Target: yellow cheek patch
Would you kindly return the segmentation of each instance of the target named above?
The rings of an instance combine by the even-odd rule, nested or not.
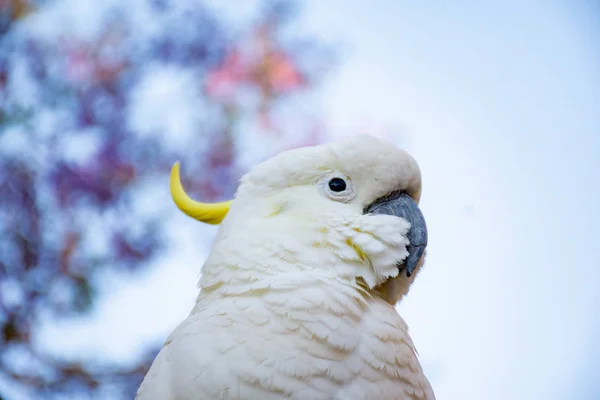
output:
[[[278,215],[280,214],[284,211],[286,207],[286,203],[284,202],[279,202],[275,204],[274,203],[272,210],[267,216],[267,218],[273,217]]]
[[[368,257],[366,253],[362,248],[357,245],[349,238],[346,239],[346,244],[352,248],[358,256],[359,257],[361,261],[367,261]]]

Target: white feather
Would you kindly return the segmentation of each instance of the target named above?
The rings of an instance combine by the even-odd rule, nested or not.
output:
[[[406,324],[393,307],[414,279],[398,276],[397,263],[406,257],[408,222],[394,216],[361,214],[363,207],[376,198],[400,187],[420,194],[420,176],[415,161],[404,152],[373,138],[360,137],[339,143],[288,152],[285,157],[279,156],[258,167],[244,178],[234,202],[219,231],[214,247],[203,268],[198,299],[192,312],[172,333],[156,358],[138,391],[138,400],[229,399],[269,400],[274,399],[411,399],[434,400],[434,394],[422,370]],[[316,185],[325,174],[345,175],[354,186],[351,196],[332,200]],[[380,294],[379,288],[393,280],[404,289],[395,292],[392,299]]]

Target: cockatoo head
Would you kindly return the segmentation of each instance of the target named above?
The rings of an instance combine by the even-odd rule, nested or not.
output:
[[[179,180],[179,167],[176,163],[171,174],[171,190],[175,203],[184,213],[203,222],[221,225],[211,256],[224,261],[238,253],[240,261],[264,264],[259,270],[268,270],[269,275],[303,271],[322,274],[360,285],[364,289],[379,294],[392,304],[398,301],[408,290],[423,262],[427,238],[426,224],[418,205],[421,194],[421,174],[416,161],[406,152],[385,141],[366,135],[361,135],[326,144],[286,151],[257,166],[242,178],[234,200],[225,203],[207,204],[194,201],[185,194]]]

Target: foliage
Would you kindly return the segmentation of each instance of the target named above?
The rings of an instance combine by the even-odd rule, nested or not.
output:
[[[169,168],[175,160],[182,160],[186,171],[185,188],[206,202],[231,196],[248,152],[255,151],[258,141],[285,146],[310,144],[321,140],[321,130],[316,117],[293,106],[311,93],[328,64],[328,52],[313,40],[288,39],[282,28],[295,16],[296,7],[288,2],[268,3],[239,30],[220,13],[199,1],[152,0],[85,2],[95,16],[80,15],[77,1],[0,0],[0,245],[0,392],[3,382],[23,387],[37,398],[102,394],[114,398],[131,398],[157,350],[153,348],[135,365],[106,365],[57,358],[36,344],[40,318],[80,318],[98,302],[97,287],[103,273],[141,270],[164,249],[164,221],[160,218],[162,203],[141,212],[135,205],[157,185],[165,185]],[[80,27],[61,22],[64,15],[74,15]]]

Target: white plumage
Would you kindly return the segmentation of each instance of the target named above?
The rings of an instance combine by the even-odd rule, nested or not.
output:
[[[406,324],[393,307],[408,290],[423,262],[423,257],[410,278],[399,272],[398,263],[406,258],[410,223],[396,216],[364,214],[363,210],[377,199],[397,190],[406,191],[417,203],[420,197],[421,179],[419,169],[412,156],[388,143],[368,136],[356,136],[337,142],[285,152],[256,167],[243,178],[234,201],[221,225],[211,253],[203,266],[198,298],[192,312],[169,336],[138,391],[138,400],[231,399],[265,400],[276,399],[435,399],[430,384],[424,375]],[[332,178],[344,179],[347,187],[343,192],[332,191],[328,185]]]

